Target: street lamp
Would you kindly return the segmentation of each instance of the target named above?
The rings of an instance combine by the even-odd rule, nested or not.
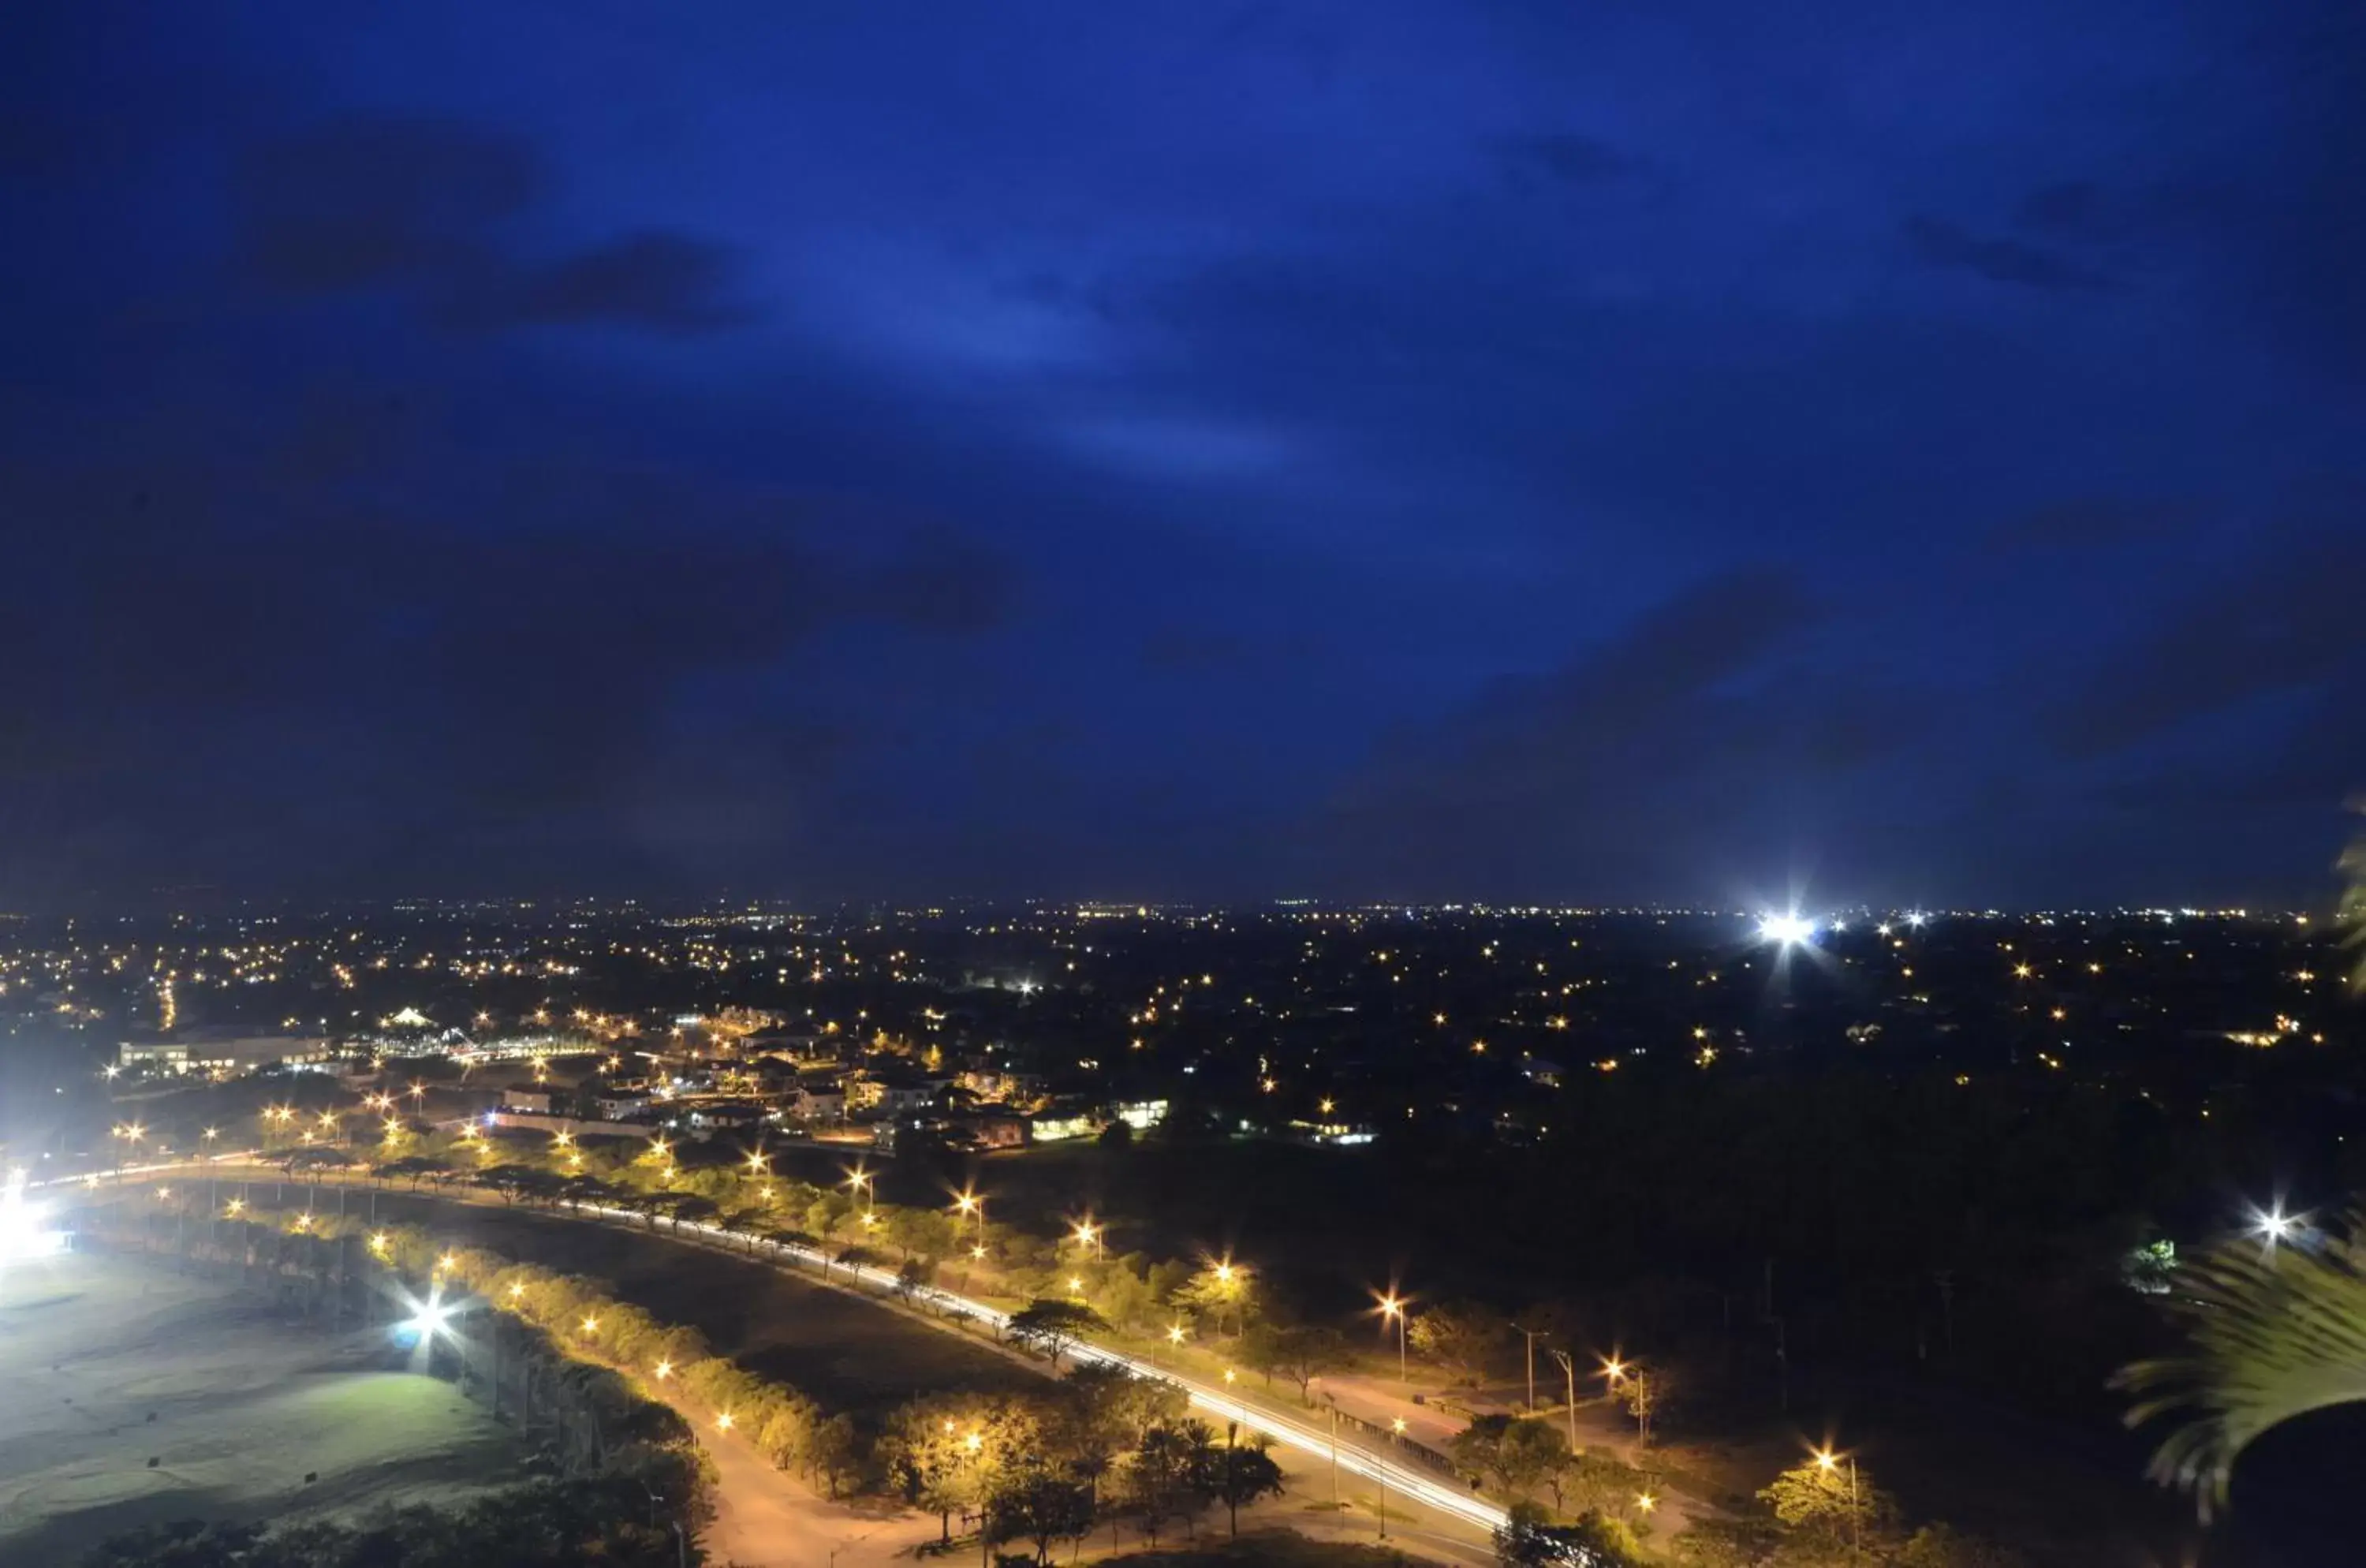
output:
[[[1079,1244],[1092,1246],[1097,1262],[1102,1259],[1102,1238],[1106,1226],[1095,1225],[1088,1213],[1084,1220],[1077,1224],[1073,1233]]]
[[[984,1235],[983,1196],[966,1189],[953,1198],[953,1206],[960,1214],[975,1217],[977,1223],[977,1240],[982,1249]]]
[[[1399,1329],[1400,1349],[1400,1382],[1409,1382],[1406,1343],[1409,1316],[1406,1302],[1392,1292],[1378,1297],[1378,1309],[1382,1317],[1384,1329],[1391,1318],[1395,1321]]]
[[[1856,1458],[1852,1454],[1847,1459],[1852,1544],[1852,1560],[1861,1553],[1861,1524]],[[1813,1457],[1820,1470],[1826,1474],[1837,1474],[1839,1461],[1830,1449],[1814,1450]]]

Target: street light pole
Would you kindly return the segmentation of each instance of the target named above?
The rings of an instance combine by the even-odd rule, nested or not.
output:
[[[1564,1371],[1567,1382],[1567,1400],[1566,1412],[1570,1451],[1574,1456],[1578,1451],[1577,1432],[1575,1421],[1575,1403],[1573,1358],[1566,1352],[1556,1349],[1549,1352],[1560,1363]]]
[[[1546,1332],[1519,1327],[1517,1331],[1523,1334],[1526,1342],[1527,1391],[1527,1408],[1528,1414],[1533,1415],[1536,1409],[1536,1394],[1534,1353],[1537,1339]]]

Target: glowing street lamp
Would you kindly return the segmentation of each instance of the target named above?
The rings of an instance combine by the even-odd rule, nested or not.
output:
[[[1106,1227],[1095,1224],[1088,1213],[1075,1228],[1073,1235],[1079,1244],[1092,1246],[1097,1262],[1102,1259],[1102,1239]]]
[[[966,1188],[962,1193],[955,1195],[952,1205],[960,1214],[975,1217],[977,1225],[977,1238],[982,1251],[985,1221],[983,1211],[986,1198]]]
[[[2254,1212],[2253,1231],[2271,1245],[2291,1239],[2301,1224],[2300,1218],[2286,1214],[2279,1205],[2265,1212]]]
[[[1376,1297],[1384,1329],[1391,1319],[1395,1321],[1399,1329],[1400,1349],[1400,1382],[1409,1382],[1406,1342],[1409,1316],[1406,1302],[1392,1292]]]
[[[1170,1344],[1180,1346],[1185,1341],[1186,1332],[1182,1324],[1179,1320],[1170,1325],[1166,1332],[1166,1338]]]
[[[657,1380],[661,1382],[669,1379],[672,1372],[672,1365],[670,1359],[659,1359],[654,1369],[654,1375]]]
[[[1856,1460],[1853,1454],[1847,1458],[1853,1561],[1861,1551],[1861,1525]],[[1813,1451],[1813,1458],[1820,1471],[1828,1475],[1837,1474],[1841,1461],[1828,1447]]]
[[[715,1424],[718,1430],[728,1431],[734,1427],[734,1417],[730,1412],[726,1411],[717,1414]]]

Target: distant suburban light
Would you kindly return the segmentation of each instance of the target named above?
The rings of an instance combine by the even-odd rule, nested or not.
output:
[[[2256,1215],[2254,1227],[2257,1233],[2272,1241],[2286,1241],[2300,1224],[2295,1217],[2285,1215],[2280,1206]]]
[[[1778,915],[1772,914],[1763,917],[1758,924],[1761,939],[1785,946],[1802,944],[1811,940],[1817,930],[1815,921],[1792,911]]]
[[[1925,913],[1919,911],[1908,913],[1907,921],[1910,927],[1919,929],[1927,924],[1928,917]]]

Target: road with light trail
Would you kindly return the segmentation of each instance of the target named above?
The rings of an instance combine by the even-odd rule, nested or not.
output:
[[[1278,1411],[1245,1402],[1223,1390],[1119,1350],[1079,1339],[1066,1352],[1080,1360],[1117,1366],[1138,1377],[1163,1382],[1183,1390],[1192,1406],[1380,1485],[1391,1498],[1407,1499],[1484,1532],[1492,1532],[1505,1521],[1505,1510],[1466,1487],[1425,1472],[1411,1464]],[[758,1239],[751,1254],[747,1237],[709,1224],[687,1222],[670,1227],[670,1234],[693,1233],[740,1256],[795,1261],[862,1280],[889,1296],[901,1292],[896,1273],[874,1266],[839,1263],[817,1247]],[[1008,1328],[1011,1314],[983,1302],[933,1286],[920,1286],[909,1293],[950,1317],[969,1319],[992,1329],[998,1339]],[[255,1161],[256,1150],[201,1159],[123,1167],[114,1180],[161,1176],[196,1169],[215,1173]],[[631,1210],[586,1203],[552,1215],[644,1226],[645,1217]],[[31,1187],[62,1188],[94,1186],[92,1177],[82,1176],[29,1183]],[[273,1179],[286,1179],[273,1165]]]

